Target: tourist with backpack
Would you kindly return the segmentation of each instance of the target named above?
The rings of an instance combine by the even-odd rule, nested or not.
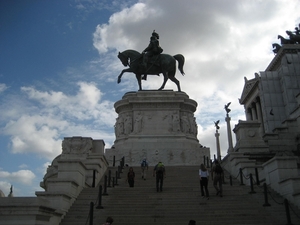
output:
[[[163,183],[163,179],[164,179],[166,175],[165,170],[165,168],[162,162],[159,162],[154,168],[153,172],[153,176],[156,176],[156,186],[157,192],[162,192]]]
[[[132,167],[130,167],[129,170],[129,172],[128,172],[126,181],[128,181],[129,187],[134,187],[134,184],[135,174]]]
[[[219,160],[215,160],[215,165],[213,167],[212,171],[213,185],[215,188],[217,192],[216,195],[220,195],[221,198],[223,196],[222,187],[222,182],[223,170],[219,162],[217,161]]]
[[[204,164],[201,164],[200,167],[199,171],[199,175],[201,191],[202,198],[204,198],[206,195],[207,201],[209,198],[208,185],[209,173],[207,169]],[[204,192],[205,190],[205,194],[204,196]]]
[[[146,159],[145,157],[141,163],[141,167],[142,179],[146,180],[146,177],[148,169],[148,163]]]

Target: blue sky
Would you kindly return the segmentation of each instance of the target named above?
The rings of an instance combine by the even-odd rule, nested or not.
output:
[[[61,151],[61,143],[64,137],[81,136],[104,140],[108,149],[113,144],[115,136],[113,127],[117,116],[112,105],[128,91],[137,91],[138,87],[133,74],[123,74],[122,83],[117,84],[117,76],[124,67],[117,58],[117,52],[132,48],[141,52],[148,44],[153,29],[160,33],[160,44],[166,53],[174,55],[180,53],[185,56],[184,77],[177,71],[177,77],[181,83],[182,90],[199,103],[195,114],[198,125],[198,138],[201,144],[211,148],[211,153],[215,155],[215,130],[213,121],[220,120],[220,126],[222,155],[225,155],[228,147],[226,133],[224,104],[231,102],[231,128],[241,119],[245,119],[243,106],[239,105],[238,99],[241,95],[245,77],[252,80],[255,72],[263,71],[274,56],[271,44],[278,43],[277,34],[285,36],[285,30],[293,30],[300,22],[299,10],[300,2],[295,0],[277,1],[270,0],[258,1],[247,1],[233,0],[229,1],[167,0],[116,1],[76,0],[25,0],[0,0],[0,163],[0,188],[7,196],[11,184],[14,186],[14,196],[34,196],[34,192],[42,189],[38,186],[45,173],[46,168]],[[143,83],[144,89],[158,89],[162,82],[162,78],[153,76]],[[168,82],[166,88],[176,90],[175,84]]]

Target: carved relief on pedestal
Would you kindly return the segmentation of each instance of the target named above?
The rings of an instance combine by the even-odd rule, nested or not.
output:
[[[249,129],[248,132],[248,136],[250,137],[254,137],[256,132],[253,130]]]
[[[62,153],[65,154],[81,154],[88,153],[92,148],[92,140],[91,138],[73,137],[70,139],[64,139],[62,143]]]
[[[142,159],[145,158],[154,164],[161,160],[171,165],[186,165],[198,163],[202,155],[210,150],[204,148],[200,148],[199,142],[197,138],[198,133],[196,120],[194,116],[197,106],[197,102],[191,99],[184,93],[180,93],[172,91],[139,91],[125,94],[120,101],[116,102],[114,106],[118,117],[116,124],[116,138],[113,149],[104,153],[109,156],[125,157],[129,165],[139,166]]]
[[[131,113],[128,113],[125,118],[124,121],[124,134],[127,135],[131,133],[132,131],[132,117]]]
[[[190,115],[189,119],[190,119],[191,134],[194,134],[192,135],[197,136],[198,132],[198,126],[197,128],[196,118],[192,116],[194,115]]]
[[[171,123],[172,131],[176,133],[181,131],[180,126],[180,117],[178,113],[179,112],[174,111],[172,115],[171,116]]]
[[[194,135],[195,133],[195,132],[194,117],[191,115],[189,115],[188,120],[189,118],[190,130],[190,134]]]
[[[143,121],[143,116],[141,112],[139,111],[135,117],[134,120],[134,127],[133,132],[136,133],[140,133],[142,131]]]
[[[116,120],[115,127],[114,125],[115,131],[116,138],[117,137],[119,137],[124,134],[124,124],[122,115],[120,115]]]
[[[196,121],[196,117],[194,117],[194,121],[195,131],[194,133],[197,138],[198,132],[198,126]]]
[[[184,113],[182,113],[181,120],[181,129],[183,133],[188,134],[190,133],[190,125],[187,115]]]

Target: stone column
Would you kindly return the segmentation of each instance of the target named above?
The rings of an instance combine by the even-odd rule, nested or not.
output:
[[[252,117],[253,121],[257,120],[257,116],[255,107],[253,105],[251,108]]]
[[[215,137],[216,137],[216,141],[217,153],[217,160],[220,162],[221,161],[221,157],[220,144],[219,138],[220,134],[219,135],[218,130],[216,130]]]
[[[227,126],[228,142],[229,146],[228,150],[228,154],[230,152],[233,152],[233,146],[232,137],[231,128],[230,121],[231,119],[227,113],[225,120],[227,122]]]
[[[255,103],[256,106],[257,118],[259,122],[264,122],[262,121],[261,108],[260,103],[261,102],[257,101]]]
[[[247,106],[246,111],[246,119],[247,121],[251,121],[252,120],[252,116],[249,110],[250,110]]]
[[[259,101],[256,101],[256,108],[258,120],[260,123],[260,130],[261,136],[264,132],[264,127],[262,115],[261,106]]]

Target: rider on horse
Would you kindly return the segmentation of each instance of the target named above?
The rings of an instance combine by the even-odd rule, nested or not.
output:
[[[154,30],[150,39],[150,42],[147,48],[142,52],[143,56],[143,67],[147,70],[147,63],[149,58],[153,56],[161,54],[163,51],[163,50],[159,45],[159,34],[154,31],[156,30]],[[142,79],[146,80],[147,78],[147,71],[146,71]]]

